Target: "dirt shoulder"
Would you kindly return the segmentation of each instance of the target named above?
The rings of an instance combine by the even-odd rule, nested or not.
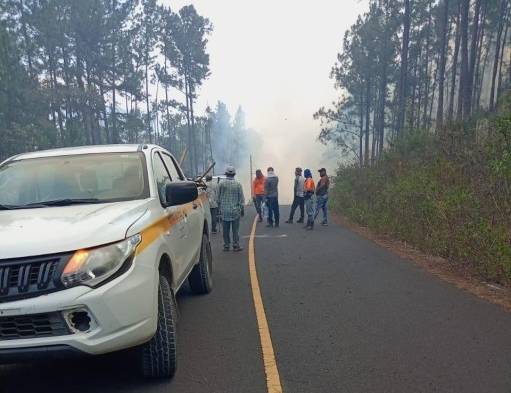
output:
[[[492,303],[500,305],[509,312],[511,312],[511,288],[502,287],[496,284],[483,281],[479,276],[468,267],[460,266],[440,257],[431,256],[420,251],[405,242],[395,240],[388,236],[376,233],[368,228],[357,224],[338,214],[332,214],[334,221],[396,254],[405,259],[411,261],[437,277]]]

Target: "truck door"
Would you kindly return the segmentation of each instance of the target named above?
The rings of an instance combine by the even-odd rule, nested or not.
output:
[[[188,228],[188,248],[187,253],[189,263],[196,256],[200,249],[202,242],[203,225],[204,215],[202,207],[198,199],[190,204],[185,208],[186,212],[186,220]],[[171,175],[172,181],[183,181],[184,177],[181,170],[173,157],[169,154],[165,152],[161,152],[161,155],[166,167]]]
[[[188,231],[187,218],[184,213],[182,206],[171,206],[173,207],[163,208],[166,218],[169,222],[170,226],[169,230],[163,235],[165,240],[168,245],[171,254],[174,278],[179,281],[183,274],[187,273],[187,269],[189,265],[187,245],[188,241]],[[159,152],[153,154],[153,169],[159,198],[162,203],[165,201],[165,192],[166,186],[173,180],[166,168]]]

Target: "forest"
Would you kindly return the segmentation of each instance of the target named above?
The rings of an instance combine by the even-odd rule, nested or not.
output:
[[[375,230],[411,244],[426,252],[444,257],[457,265],[493,281],[505,284],[511,284],[511,118],[510,91],[511,83],[511,2],[507,0],[370,0],[368,11],[359,17],[346,33],[331,74],[339,98],[332,106],[320,108],[313,116],[321,123],[320,141],[338,146],[342,153],[342,163],[338,171],[333,204],[344,215]]]
[[[206,45],[214,27],[209,19],[199,14],[192,4],[175,11],[152,0],[3,0],[0,4],[0,161],[15,153],[40,149],[80,145],[114,143],[155,143],[167,148],[183,163],[189,176],[200,174],[217,156],[236,163],[238,150],[229,150],[229,155],[224,155],[225,145],[243,145],[246,132],[243,112],[240,107],[233,123],[224,103],[219,102],[216,108],[207,108],[204,113],[197,113],[196,104],[201,87],[210,74],[210,60]]]

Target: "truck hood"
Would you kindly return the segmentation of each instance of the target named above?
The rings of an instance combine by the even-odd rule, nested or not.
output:
[[[84,248],[88,248],[121,240],[125,238],[128,228],[144,214],[150,200],[138,200],[132,201],[101,204],[81,205],[0,211],[0,259],[34,256],[73,251]]]

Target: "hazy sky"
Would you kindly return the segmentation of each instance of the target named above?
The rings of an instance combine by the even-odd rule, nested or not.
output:
[[[320,126],[311,116],[320,106],[329,104],[335,97],[333,84],[329,77],[330,70],[341,47],[344,33],[356,20],[357,15],[367,10],[367,0],[318,0],[314,1],[292,0],[172,0],[167,2],[175,10],[187,4],[194,4],[200,14],[207,16],[215,26],[208,45],[211,64],[211,76],[200,91],[199,108],[203,109],[207,104],[214,106],[218,100],[224,100],[232,114],[240,104],[246,113],[248,126],[258,131],[263,136],[263,153],[254,157],[255,165],[262,168],[273,165],[281,179],[281,192],[284,199],[290,196],[285,191],[288,182],[291,186],[294,166],[310,167],[315,170],[322,166],[333,171],[336,163],[325,158],[325,149],[316,141]]]

